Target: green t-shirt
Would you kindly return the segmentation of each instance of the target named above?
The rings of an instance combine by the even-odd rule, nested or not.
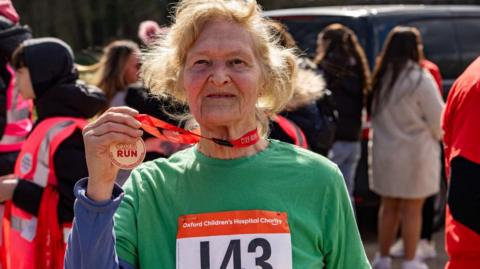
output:
[[[298,269],[323,268],[348,269],[370,268],[360,238],[351,206],[342,176],[337,167],[325,158],[309,151],[271,139],[269,147],[253,156],[230,160],[209,158],[193,147],[172,155],[169,159],[159,159],[144,164],[133,171],[130,178],[124,186],[125,196],[115,216],[116,249],[120,258],[141,269],[158,268],[176,268],[176,240],[179,217],[191,214],[245,210],[263,210],[287,213],[291,237],[291,248],[293,268]],[[220,255],[225,255],[224,260],[235,259],[235,251],[229,247]],[[198,265],[199,269],[210,268]],[[227,268],[232,268],[233,260]],[[241,265],[246,269],[250,267]]]

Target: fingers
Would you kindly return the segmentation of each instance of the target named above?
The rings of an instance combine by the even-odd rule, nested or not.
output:
[[[135,138],[141,137],[143,133],[143,131],[135,128],[133,128],[128,125],[118,123],[109,121],[104,123],[93,129],[92,128],[93,135],[97,136],[101,136],[107,134],[111,132],[124,134],[132,137]]]
[[[117,107],[111,107],[105,112],[115,112],[120,113],[127,114],[133,117],[134,117],[140,113],[136,110],[132,108],[125,106],[119,106]]]
[[[101,125],[107,122],[114,122],[127,125],[133,128],[137,128],[137,129],[141,127],[141,123],[137,120],[134,117],[139,114],[137,113],[131,113],[133,112],[129,110],[125,110],[129,112],[130,113],[125,113],[121,111],[117,110],[111,110],[109,109],[96,120],[88,125],[87,126],[88,129],[96,128]],[[128,107],[123,107],[126,108]]]
[[[140,128],[142,124],[134,118],[139,112],[128,107],[111,107],[97,119],[86,126],[83,130],[84,141],[89,144],[91,143],[98,146],[113,143],[135,143],[136,139],[142,136],[143,132]]]
[[[135,144],[138,138],[127,135],[123,133],[111,132],[108,133],[100,136],[97,136],[93,135],[89,136],[89,134],[85,135],[85,141],[89,141],[95,145],[109,145],[113,143],[122,143]]]
[[[15,179],[17,177],[13,174],[9,174],[9,175],[0,176],[0,181],[11,179]]]
[[[93,122],[87,125],[84,129],[84,133],[97,128],[102,125],[109,122],[114,123],[125,125],[138,130],[141,126],[140,122],[134,118],[138,113],[137,111],[127,107],[115,107],[109,109]]]

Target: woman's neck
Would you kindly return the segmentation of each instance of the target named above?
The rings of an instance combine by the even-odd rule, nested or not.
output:
[[[205,155],[209,157],[221,159],[232,159],[250,156],[254,155],[259,152],[265,149],[268,145],[268,141],[264,138],[260,138],[255,144],[249,146],[243,147],[231,147],[219,145],[212,141],[207,139],[201,139],[198,145],[198,150]],[[215,138],[222,139],[230,141],[238,139],[243,136],[248,132],[256,128],[253,124],[250,128],[233,128],[224,127],[212,129],[208,128],[201,128],[202,136],[211,138]]]

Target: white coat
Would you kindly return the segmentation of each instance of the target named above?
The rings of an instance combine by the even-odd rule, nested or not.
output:
[[[429,73],[413,62],[409,62],[394,83],[390,97],[372,118],[373,138],[370,146],[372,170],[370,181],[370,188],[379,195],[386,197],[409,199],[425,198],[438,192],[441,168],[440,146],[439,142],[442,137],[442,131],[440,123],[444,104],[433,78]],[[389,75],[387,70],[386,80],[383,87],[387,87]]]

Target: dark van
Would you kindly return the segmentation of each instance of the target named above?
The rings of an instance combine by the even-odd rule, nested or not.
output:
[[[391,29],[397,25],[412,26],[418,28],[422,35],[424,45],[425,57],[439,66],[443,79],[444,95],[445,99],[447,94],[454,81],[473,60],[480,55],[480,6],[452,5],[370,5],[366,6],[343,6],[299,8],[265,11],[264,15],[271,18],[276,19],[286,24],[290,32],[296,40],[301,50],[308,56],[313,57],[315,53],[317,34],[326,26],[332,23],[341,23],[355,31],[366,53],[371,68],[373,68],[375,60],[383,45],[384,40]],[[368,137],[365,137],[362,146],[362,156],[357,170],[355,196],[357,207],[378,206],[378,197],[368,189],[368,172],[367,149]],[[435,202],[435,214],[434,225],[436,229],[444,223],[443,215],[446,195],[446,182],[442,180],[442,189]],[[358,215],[361,219],[366,217]]]
[[[350,6],[316,7],[274,10],[264,12],[265,16],[279,20],[288,26],[289,30],[297,41],[300,48],[309,56],[313,56],[315,52],[317,34],[326,26],[332,23],[341,23],[354,30],[364,48],[371,67],[373,67],[375,60],[381,49],[385,38],[390,30],[397,25],[413,26],[419,29],[422,34],[426,58],[437,64],[441,70],[445,95],[457,76],[458,77],[473,59],[480,55],[480,6],[440,5],[372,5],[370,6]]]

